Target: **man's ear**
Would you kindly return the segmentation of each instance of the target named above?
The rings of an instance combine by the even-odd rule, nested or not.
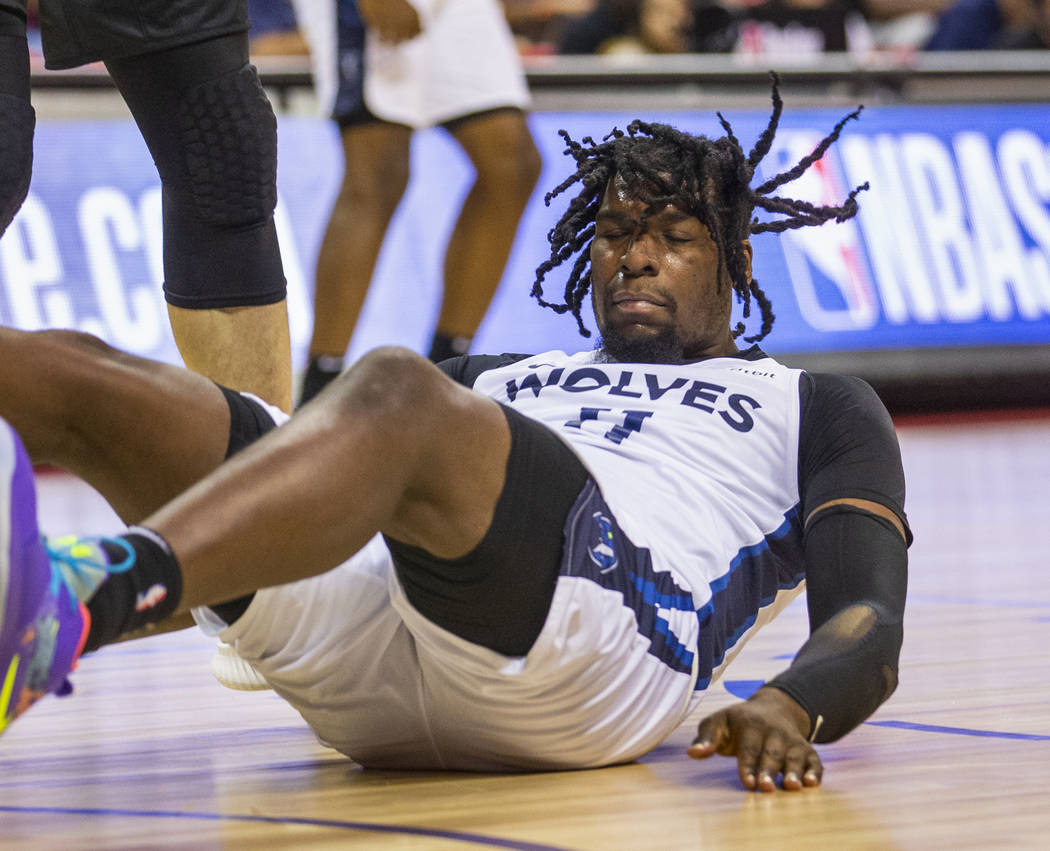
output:
[[[748,282],[752,281],[752,272],[753,250],[749,239],[744,239],[742,242],[742,246],[746,259],[746,270]]]

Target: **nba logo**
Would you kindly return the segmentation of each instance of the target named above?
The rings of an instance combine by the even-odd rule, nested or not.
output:
[[[811,327],[821,331],[844,331],[870,328],[878,320],[878,302],[868,273],[863,245],[857,225],[852,219],[842,223],[828,222],[822,226],[788,230],[779,237],[800,312]],[[800,177],[780,188],[776,193],[823,206],[839,206],[852,188],[845,185],[833,156],[834,150],[829,150]],[[823,137],[814,131],[781,131],[762,169],[766,179],[786,170],[813,151]]]

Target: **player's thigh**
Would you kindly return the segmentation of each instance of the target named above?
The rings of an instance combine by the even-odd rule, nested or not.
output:
[[[340,125],[340,134],[344,157],[343,192],[364,198],[384,199],[395,206],[408,184],[412,129],[403,125],[372,118]]]
[[[401,387],[403,401],[398,414],[407,438],[398,442],[404,447],[403,462],[406,478],[396,512],[381,531],[402,542],[419,547],[440,558],[459,558],[474,549],[487,533],[504,485],[511,442],[510,430],[499,403],[454,382],[426,360],[415,356],[414,379]]]
[[[508,188],[518,184],[526,186],[530,191],[539,175],[541,159],[528,126],[525,113],[518,108],[505,107],[485,111],[446,123],[444,126],[465,151],[475,167],[480,178],[490,177],[498,180]]]
[[[0,368],[0,386],[13,381],[20,387],[10,415],[44,459],[63,466],[97,488],[127,522],[133,522],[186,489],[224,461],[230,441],[230,409],[220,388],[210,381],[183,368],[142,358],[118,350],[92,336],[70,331],[44,331],[25,334],[4,329],[0,341],[5,363]]]

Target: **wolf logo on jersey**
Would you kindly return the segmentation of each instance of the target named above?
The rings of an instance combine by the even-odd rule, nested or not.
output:
[[[618,560],[615,549],[611,520],[601,512],[594,512],[593,517],[598,530],[599,540],[589,548],[588,552],[591,559],[599,569],[599,573],[608,573],[614,570],[618,565]]]

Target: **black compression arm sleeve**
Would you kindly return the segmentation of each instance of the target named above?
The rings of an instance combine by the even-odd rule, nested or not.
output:
[[[808,712],[811,722],[811,739],[822,743],[837,740],[866,719],[896,688],[907,579],[907,546],[899,531],[890,521],[858,508],[839,504],[822,510],[813,517],[803,536],[807,571],[807,593],[811,635],[788,669],[768,683],[790,695]]]

